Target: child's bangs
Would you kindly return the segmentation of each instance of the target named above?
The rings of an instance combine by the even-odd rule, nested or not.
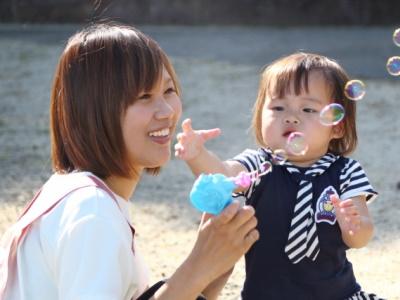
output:
[[[268,91],[272,97],[283,98],[285,97],[287,93],[293,93],[298,96],[303,91],[308,92],[308,76],[311,70],[305,67],[300,64],[292,68],[285,68],[284,66],[278,70],[272,71],[269,76],[272,76],[269,78],[276,78],[273,80],[268,80],[269,85],[268,87]]]

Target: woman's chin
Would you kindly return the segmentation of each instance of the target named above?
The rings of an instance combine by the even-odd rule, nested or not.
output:
[[[171,153],[167,153],[169,154],[163,154],[158,156],[156,161],[151,164],[152,166],[148,168],[157,168],[162,167],[168,163],[170,161],[171,157]]]

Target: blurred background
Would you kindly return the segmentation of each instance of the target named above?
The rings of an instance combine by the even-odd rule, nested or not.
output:
[[[400,224],[398,216],[400,209],[400,167],[398,155],[400,149],[399,86],[400,77],[389,75],[386,66],[389,57],[400,56],[400,48],[393,43],[393,32],[400,27],[400,0],[394,0],[208,0],[121,0],[117,1],[39,0],[0,0],[0,235],[17,217],[21,209],[52,172],[51,168],[48,123],[48,106],[53,73],[59,56],[69,36],[85,25],[93,22],[111,20],[133,24],[156,40],[170,57],[177,71],[183,90],[183,118],[191,117],[195,128],[221,127],[223,135],[209,143],[209,148],[225,159],[233,156],[246,148],[255,147],[253,136],[249,130],[252,106],[257,94],[259,74],[263,66],[280,57],[299,50],[319,53],[337,60],[348,72],[351,78],[362,79],[366,85],[366,96],[358,104],[359,146],[353,157],[360,161],[380,196],[369,208],[377,226],[375,235],[369,246],[349,253],[357,277],[364,289],[389,299],[400,299]],[[145,250],[146,259],[152,271],[152,281],[169,276],[190,250],[195,237],[200,214],[189,205],[188,197],[194,178],[183,162],[173,159],[157,178],[145,175],[132,199],[132,219]],[[236,268],[220,299],[233,299],[239,294],[244,276],[242,260]]]
[[[334,0],[298,0],[294,1],[286,0],[113,0],[94,0],[90,1],[74,0],[2,0],[0,4],[0,22],[56,22],[81,22],[106,17],[117,18],[122,21],[138,24],[157,24],[202,25],[216,24],[221,25],[267,25],[271,26],[314,25],[360,25],[364,26],[379,25],[391,25],[398,24],[400,15],[400,2],[395,0]]]

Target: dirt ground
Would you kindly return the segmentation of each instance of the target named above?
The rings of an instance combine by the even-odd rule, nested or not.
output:
[[[359,146],[353,157],[360,161],[375,188],[380,194],[377,200],[369,205],[376,227],[375,236],[366,248],[348,251],[358,279],[364,290],[375,293],[387,299],[400,299],[400,200],[398,194],[400,190],[400,166],[396,160],[400,147],[399,101],[400,97],[399,78],[390,77],[384,70],[387,57],[400,54],[400,49],[392,45],[391,36],[394,28],[295,28],[291,29],[235,27],[163,27],[150,26],[141,28],[154,37],[170,55],[180,77],[183,91],[184,114],[182,118],[191,117],[196,128],[220,127],[224,134],[208,145],[222,158],[231,157],[246,148],[255,146],[249,128],[251,114],[251,107],[256,95],[260,68],[280,56],[299,49],[325,54],[338,60],[349,72],[352,77],[362,78],[367,86],[367,95],[358,104],[358,118]],[[0,235],[16,219],[19,211],[51,173],[48,132],[48,103],[51,79],[57,59],[66,38],[78,26],[33,26],[0,25],[0,158]],[[189,205],[188,196],[194,178],[183,162],[173,158],[157,178],[145,175],[132,199],[132,219],[138,233],[138,242],[152,271],[152,280],[156,281],[171,274],[190,250],[195,238],[200,214]],[[244,263],[240,260],[220,299],[232,299],[239,294],[244,276]]]

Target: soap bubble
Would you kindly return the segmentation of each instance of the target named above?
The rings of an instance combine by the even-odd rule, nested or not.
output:
[[[400,28],[399,28],[395,30],[393,34],[393,41],[396,46],[400,47]]]
[[[343,119],[345,115],[345,111],[342,105],[341,105],[337,103],[331,103],[323,108],[320,113],[320,123],[323,125],[328,126],[332,126],[336,125]]]
[[[365,88],[365,84],[360,80],[351,80],[347,82],[344,89],[344,92],[347,98],[353,100],[358,101],[356,100],[361,100],[364,96],[366,92]]]
[[[260,169],[258,175],[257,173],[257,177],[263,176],[264,175],[272,171],[272,164],[269,162],[268,161],[264,162],[264,163],[260,165]]]
[[[303,155],[307,152],[308,148],[308,145],[303,134],[299,132],[292,132],[287,139],[286,148],[288,152],[294,155]]]
[[[280,165],[284,164],[287,159],[287,154],[285,150],[283,149],[277,149],[273,151],[272,156],[272,163],[276,165]]]
[[[387,64],[386,66],[388,71],[390,75],[397,76],[399,76],[400,74],[400,56],[393,56],[388,59]]]

